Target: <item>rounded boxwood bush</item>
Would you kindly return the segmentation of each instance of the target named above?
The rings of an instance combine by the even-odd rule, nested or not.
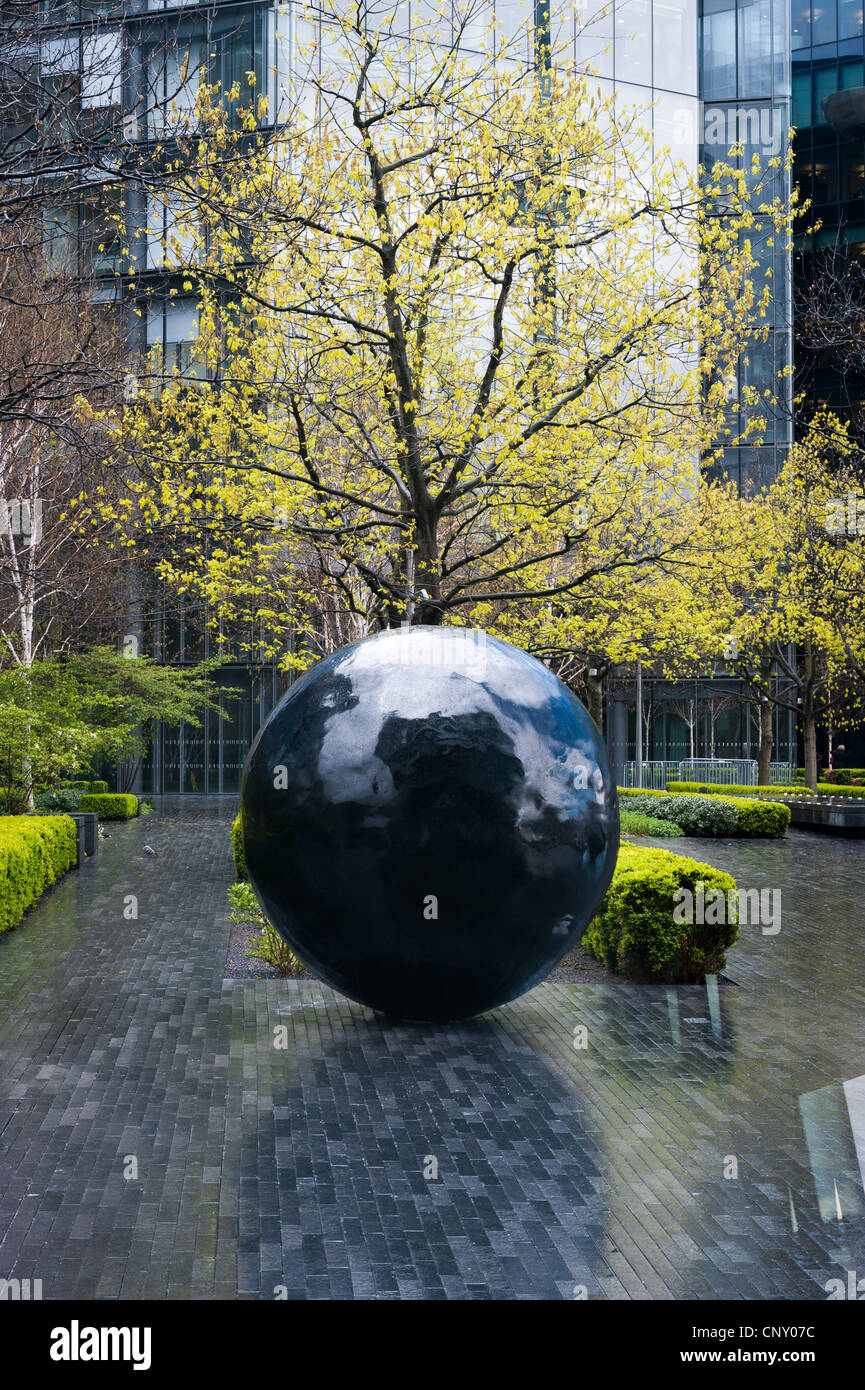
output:
[[[107,781],[101,780],[94,780],[90,787],[90,791],[94,794],[99,795],[104,794],[108,794],[109,790]]]
[[[235,868],[236,880],[241,881],[247,880],[242,823],[242,818],[239,813],[231,825],[231,841]]]
[[[726,951],[738,937],[738,907],[735,880],[729,875],[696,860],[661,849],[622,845],[611,884],[599,911],[582,938],[587,950],[610,969],[657,983],[699,983],[726,965]],[[700,883],[707,897],[713,889],[725,895],[725,921],[718,923],[694,924],[676,921],[676,907],[682,890],[688,890],[695,898]]]
[[[82,812],[96,812],[100,820],[123,820],[137,816],[139,811],[138,797],[132,794],[115,793],[96,795],[92,794],[82,797],[80,808]]]
[[[737,809],[739,821],[739,834],[745,836],[775,837],[785,834],[791,822],[791,811],[789,806],[778,802],[759,799],[731,798]]]

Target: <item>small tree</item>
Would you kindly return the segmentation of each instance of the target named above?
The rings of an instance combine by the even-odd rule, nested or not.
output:
[[[170,389],[117,417],[121,457],[129,464],[130,496],[116,515],[124,537],[161,550],[161,571],[174,585],[206,592],[214,619],[242,612],[275,654],[292,627],[323,629],[335,613],[368,626],[476,621],[520,604],[563,603],[602,574],[653,566],[687,546],[680,517],[698,505],[697,462],[719,433],[729,363],[766,308],[768,286],[755,286],[749,236],[756,226],[787,234],[787,210],[776,201],[761,204],[759,178],[722,162],[699,189],[695,175],[654,150],[638,116],[560,64],[541,34],[527,63],[525,35],[511,44],[480,22],[485,6],[448,3],[405,35],[371,4],[322,14],[316,60],[295,118],[264,147],[248,147],[203,89],[198,114],[212,136],[177,155],[166,261],[200,294],[199,371],[220,389]],[[481,23],[470,58],[463,42],[472,23]]]

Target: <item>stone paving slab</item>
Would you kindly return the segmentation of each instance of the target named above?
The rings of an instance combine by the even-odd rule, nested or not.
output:
[[[746,928],[715,1002],[704,989],[552,983],[481,1019],[448,1026],[393,1023],[309,980],[224,980],[233,799],[164,799],[156,815],[111,829],[97,860],[68,875],[0,946],[0,1278],[42,1279],[44,1298],[668,1299],[826,1299],[825,1281],[865,1267],[863,1187],[856,1156],[865,1122],[852,1099],[845,1112],[841,1083],[865,1073],[863,926],[857,903],[861,847],[792,833],[785,842],[676,842],[738,875],[740,884],[784,885],[783,928],[774,938]],[[816,1161],[809,1150],[799,1097],[828,1087],[838,1102]],[[840,1219],[817,1205],[828,1176],[843,1194]],[[575,1026],[587,1028],[587,1047],[574,1049]]]

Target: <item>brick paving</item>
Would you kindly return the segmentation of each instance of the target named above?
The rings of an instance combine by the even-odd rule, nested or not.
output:
[[[472,1022],[443,1026],[390,1023],[312,980],[224,980],[232,800],[163,800],[157,815],[111,830],[95,861],[68,875],[0,946],[0,1278],[42,1279],[43,1298],[92,1298],[675,1299],[826,1299],[826,1280],[864,1274],[865,1108],[853,1080],[865,1073],[861,844],[793,832],[783,843],[678,841],[678,847],[737,873],[740,885],[782,888],[783,928],[772,938],[746,927],[720,989],[643,987],[625,983],[546,984],[505,1008]],[[802,1122],[818,1091],[820,1124]],[[586,1048],[573,1047],[578,1026],[586,1028]]]

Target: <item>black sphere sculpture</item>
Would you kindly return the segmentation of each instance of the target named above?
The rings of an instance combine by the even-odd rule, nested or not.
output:
[[[248,756],[240,797],[247,872],[267,918],[311,971],[333,988],[380,1011],[406,1019],[447,1020],[473,1015],[515,998],[542,980],[585,931],[611,879],[618,849],[618,801],[601,737],[582,705],[547,668],[516,647],[472,629],[418,627],[386,631],[326,657],[294,684],[264,724]]]

